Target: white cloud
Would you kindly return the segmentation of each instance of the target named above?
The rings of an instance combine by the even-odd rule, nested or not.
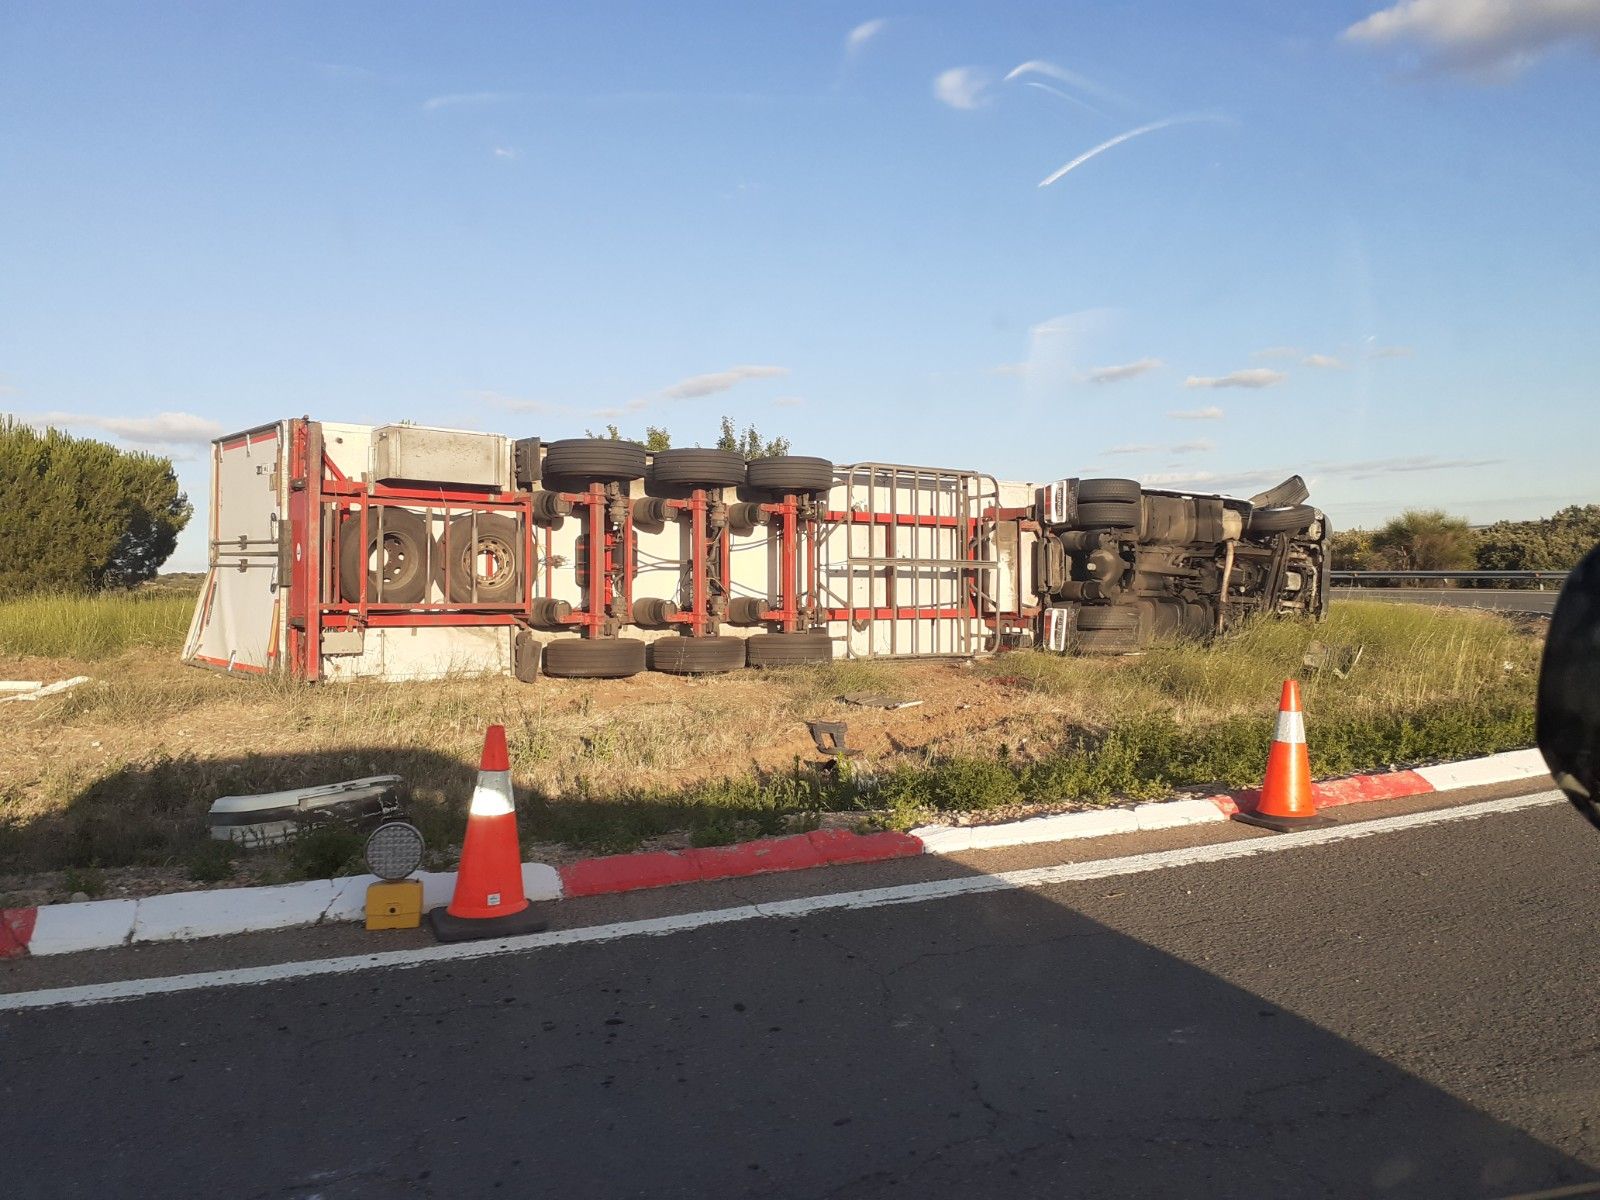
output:
[[[1218,406],[1208,406],[1197,410],[1179,411],[1168,412],[1167,416],[1172,419],[1191,421],[1215,421],[1224,419],[1224,411]]]
[[[467,393],[470,397],[481,403],[512,412],[548,415],[569,415],[579,411],[568,405],[537,399],[526,399],[487,389],[480,389]]]
[[[1173,489],[1228,493],[1267,484],[1275,484],[1285,478],[1286,473],[1278,470],[1251,470],[1232,473],[1208,471],[1155,473],[1142,476],[1142,481],[1146,486]]]
[[[1400,45],[1415,49],[1425,67],[1465,74],[1487,81],[1509,80],[1553,47],[1574,44],[1600,54],[1600,0],[1401,0],[1348,27],[1341,36],[1344,41],[1380,47]]]
[[[984,94],[990,82],[986,73],[975,67],[957,67],[944,71],[935,79],[933,90],[936,97],[946,105],[959,110],[973,110],[988,102],[988,97]]]
[[[192,414],[177,412],[163,412],[151,417],[115,417],[53,412],[41,415],[40,421],[51,425],[95,428],[132,443],[165,445],[206,444],[226,432],[219,422]]]
[[[502,92],[485,91],[481,92],[445,94],[432,97],[424,101],[421,106],[423,111],[432,112],[454,107],[477,106],[504,102],[516,98],[519,94],[515,92]]]
[[[1169,446],[1150,444],[1125,444],[1112,447],[1101,452],[1103,456],[1117,456],[1142,455],[1162,453],[1180,456],[1211,451],[1215,449],[1215,444],[1208,439],[1197,439]]]
[[[1382,459],[1304,462],[1293,471],[1284,467],[1223,472],[1209,471],[1164,473],[1142,476],[1146,485],[1177,489],[1192,488],[1225,492],[1278,483],[1292,473],[1314,474],[1318,477],[1338,477],[1359,481],[1382,478],[1391,474],[1478,469],[1505,461],[1500,459],[1447,458],[1435,455],[1418,455]]]
[[[497,158],[509,160],[514,159],[518,157],[518,153],[514,148],[506,146],[496,146],[492,148],[492,155]]]
[[[1314,353],[1308,355],[1301,359],[1301,364],[1312,368],[1337,370],[1345,368],[1345,362],[1334,356]]]
[[[848,54],[856,54],[889,25],[888,18],[875,18],[859,24],[850,31],[846,38],[845,47]]]
[[[1255,351],[1251,355],[1252,359],[1258,360],[1291,359],[1301,356],[1302,352],[1300,348],[1291,346],[1280,345],[1268,347]]]
[[[1258,389],[1275,385],[1288,378],[1285,372],[1265,368],[1247,368],[1216,377],[1190,376],[1184,381],[1187,388],[1241,388]]]
[[[1086,377],[1089,382],[1099,384],[1118,382],[1139,376],[1162,366],[1162,361],[1155,358],[1144,358],[1133,362],[1091,369]]]
[[[1495,458],[1475,459],[1445,458],[1435,455],[1415,455],[1380,459],[1311,464],[1313,468],[1323,473],[1347,476],[1357,480],[1373,479],[1396,473],[1408,473],[1479,468],[1497,464],[1505,460]]]
[[[1413,348],[1406,346],[1391,346],[1374,348],[1368,352],[1367,357],[1372,359],[1408,358],[1414,354]]]
[[[669,399],[687,399],[700,398],[726,391],[746,380],[786,376],[790,372],[786,367],[756,365],[752,366],[736,366],[723,371],[707,373],[687,378],[663,390],[660,395]]]

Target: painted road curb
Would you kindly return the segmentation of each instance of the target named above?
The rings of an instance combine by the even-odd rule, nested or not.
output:
[[[908,833],[888,832],[863,835],[837,829],[770,838],[729,846],[609,856],[584,860],[558,868],[541,863],[523,864],[524,889],[530,900],[548,901],[826,866],[881,861],[924,854],[946,854],[1219,822],[1253,804],[1259,793],[1249,790],[1221,795],[1032,818],[995,825],[921,827]],[[0,958],[54,955],[137,943],[210,937],[363,919],[366,888],[377,879],[370,875],[276,886],[175,893],[136,900],[93,901],[0,910]],[[1528,749],[1418,769],[1348,777],[1314,784],[1318,807],[1331,807],[1536,778],[1548,772],[1539,751]],[[454,885],[455,873],[422,873],[425,909],[448,903]]]

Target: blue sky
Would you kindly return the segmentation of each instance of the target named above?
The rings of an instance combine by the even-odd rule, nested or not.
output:
[[[1300,4],[857,5],[853,4],[50,5],[0,6],[0,409],[177,456],[182,482],[203,503],[209,437],[290,414],[378,423],[399,418],[557,439],[615,420],[628,435],[664,424],[682,445],[712,439],[723,412],[791,439],[797,453],[978,468],[1012,480],[1101,473],[1245,494],[1298,469],[1337,526],[1373,525],[1409,505],[1441,506],[1483,522],[1600,500],[1595,381],[1600,375],[1600,0],[1414,0]],[[204,520],[196,519],[171,567],[204,564]],[[1062,166],[1137,129],[1047,184]]]

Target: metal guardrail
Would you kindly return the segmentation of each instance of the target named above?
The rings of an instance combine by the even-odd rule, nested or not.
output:
[[[1439,571],[1418,570],[1414,571],[1333,571],[1328,574],[1332,582],[1346,584],[1385,581],[1474,581],[1533,582],[1542,586],[1548,583],[1560,584],[1568,577],[1569,571],[1492,570],[1488,571]]]

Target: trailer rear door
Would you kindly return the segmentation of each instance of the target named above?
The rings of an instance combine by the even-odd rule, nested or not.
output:
[[[282,422],[222,438],[212,443],[211,518],[208,576],[192,621],[184,653],[184,662],[231,671],[262,673],[278,665],[283,652],[284,628],[283,600],[287,595],[287,578],[280,579],[282,534],[286,532],[288,422]]]

